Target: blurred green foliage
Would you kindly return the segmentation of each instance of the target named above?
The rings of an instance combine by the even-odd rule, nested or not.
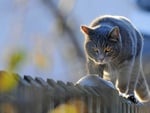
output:
[[[8,65],[7,63],[8,67],[7,67],[9,71],[14,71],[14,70],[19,68],[21,65],[22,64],[23,64],[26,58],[27,54],[24,50],[17,50],[19,51],[15,51],[11,53],[8,59]]]

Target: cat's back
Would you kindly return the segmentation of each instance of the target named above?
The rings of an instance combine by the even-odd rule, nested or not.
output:
[[[104,15],[105,16],[101,16],[92,21],[93,22],[89,25],[92,27],[99,26],[97,25],[103,24],[107,24],[113,26],[118,26],[122,29],[126,30],[129,29],[133,29],[131,30],[135,29],[136,31],[136,28],[128,18],[122,16],[118,16]]]

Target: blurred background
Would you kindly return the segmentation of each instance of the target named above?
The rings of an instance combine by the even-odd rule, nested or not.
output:
[[[143,34],[144,38],[145,38],[144,55],[143,59],[144,63],[144,70],[148,78],[149,72],[150,60],[149,62],[150,50],[150,20],[150,0],[0,0],[0,70],[10,70],[15,72],[21,75],[29,75],[33,77],[41,77],[46,80],[46,78],[51,78],[57,80],[76,82],[79,78],[86,75],[86,62],[83,48],[84,38],[80,30],[80,24],[89,24],[95,18],[99,16],[108,14],[115,15],[120,15],[128,17],[137,27]]]

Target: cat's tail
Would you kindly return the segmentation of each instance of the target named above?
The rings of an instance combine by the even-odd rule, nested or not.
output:
[[[149,87],[145,78],[144,74],[141,72],[136,85],[136,89],[135,93],[138,99],[142,102],[146,102],[150,101],[150,92]]]

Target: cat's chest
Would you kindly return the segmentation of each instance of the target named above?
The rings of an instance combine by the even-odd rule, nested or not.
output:
[[[115,82],[118,72],[118,71],[114,66],[110,65],[106,65],[103,71],[103,77],[106,81],[107,80],[114,82],[113,81]]]

